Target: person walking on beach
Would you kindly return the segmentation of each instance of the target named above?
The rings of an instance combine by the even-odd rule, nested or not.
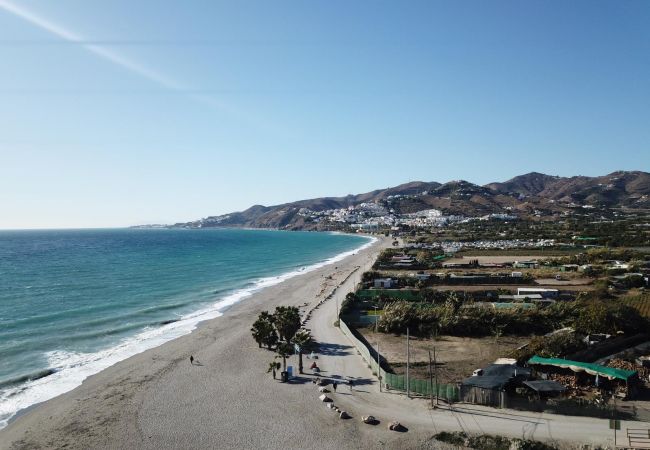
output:
[[[350,391],[354,390],[353,389],[353,381],[351,378],[348,382]]]
[[[195,364],[194,363],[194,359],[193,355],[190,355],[190,359],[189,357],[191,365]]]
[[[337,389],[337,382],[333,382],[332,387],[334,391],[335,393]]]

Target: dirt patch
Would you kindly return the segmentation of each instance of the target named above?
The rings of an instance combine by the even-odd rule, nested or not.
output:
[[[428,365],[429,349],[432,353],[435,346],[438,377],[440,383],[451,383],[458,382],[471,375],[474,370],[483,367],[529,341],[529,337],[520,337],[502,336],[496,341],[494,337],[476,338],[467,338],[451,336],[440,336],[436,340],[411,337],[410,342],[410,375],[414,378],[428,379],[429,375]],[[375,350],[378,342],[381,357],[386,360],[395,373],[402,374],[406,372],[406,336],[398,336],[381,333],[374,333],[372,329],[360,327],[359,331]]]
[[[541,285],[564,286],[572,286],[570,285],[579,286],[583,286],[591,284],[593,280],[589,278],[578,278],[558,280],[553,278],[540,278],[535,280],[535,282]]]

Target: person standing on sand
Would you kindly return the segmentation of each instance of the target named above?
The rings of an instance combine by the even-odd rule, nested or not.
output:
[[[337,382],[333,382],[332,387],[334,391],[335,393],[337,389]]]
[[[189,357],[191,365],[195,364],[194,363],[194,359],[193,355],[190,355],[190,359]]]
[[[351,378],[348,382],[350,391],[354,390],[353,389],[353,381]]]

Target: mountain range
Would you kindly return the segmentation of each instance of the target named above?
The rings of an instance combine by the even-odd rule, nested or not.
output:
[[[529,215],[554,216],[570,209],[580,207],[609,209],[640,210],[650,209],[650,173],[639,171],[617,171],[604,176],[590,177],[584,176],[562,177],[533,172],[515,177],[507,181],[490,183],[482,186],[462,180],[443,183],[414,181],[394,187],[343,197],[327,197],[303,200],[272,206],[255,205],[243,211],[217,216],[211,216],[192,222],[174,224],[175,227],[203,228],[210,227],[243,227],[285,229],[323,229],[328,227],[323,222],[310,220],[309,216],[325,211],[346,208],[364,203],[378,204],[395,214],[401,215],[431,209],[437,209],[448,215],[479,216],[490,214],[506,213],[525,217]]]

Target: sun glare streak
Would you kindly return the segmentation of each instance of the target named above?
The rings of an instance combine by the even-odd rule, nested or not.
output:
[[[75,43],[99,57],[124,68],[131,72],[156,83],[168,89],[179,90],[187,89],[187,87],[170,78],[120,55],[104,47],[93,44],[86,44],[83,37],[32,12],[5,0],[0,0],[0,8],[64,40]]]
[[[233,117],[244,121],[258,128],[277,135],[293,136],[295,132],[289,132],[280,128],[266,120],[256,117],[225,104],[214,97],[195,93],[184,93],[193,89],[171,78],[115,52],[105,46],[90,43],[82,36],[31,11],[8,0],[0,0],[0,9],[12,14],[33,25],[63,40],[75,44],[102,59],[123,68],[132,73],[157,84],[166,89],[183,93],[192,100],[212,108],[218,109]]]

